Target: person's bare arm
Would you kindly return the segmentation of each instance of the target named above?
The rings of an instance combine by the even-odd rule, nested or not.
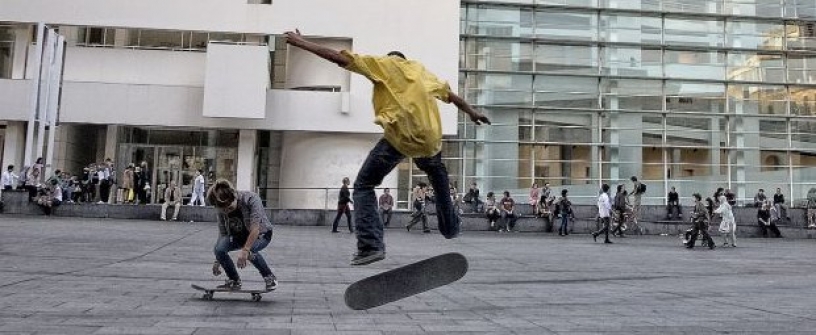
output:
[[[448,96],[448,101],[454,104],[460,110],[465,113],[469,115],[470,119],[475,123],[480,125],[481,123],[491,124],[490,120],[483,114],[477,111],[468,103],[463,99],[454,93],[449,91]]]
[[[286,36],[286,42],[289,44],[310,52],[322,58],[332,62],[344,68],[352,61],[350,59],[338,51],[320,45],[316,43],[305,40],[297,29],[294,32],[290,31],[283,34]]]

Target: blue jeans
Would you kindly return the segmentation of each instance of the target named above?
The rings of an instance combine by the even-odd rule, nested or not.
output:
[[[214,253],[219,263],[224,270],[229,279],[236,280],[240,279],[234,263],[228,254],[228,252],[241,249],[244,244],[235,242],[230,236],[220,236],[214,247]],[[250,250],[253,256],[250,261],[260,273],[262,277],[274,276],[271,270],[264,259],[262,255],[259,251],[265,248],[270,243],[271,235],[269,240],[261,235],[256,240]]]
[[[378,212],[378,205],[374,189],[381,184],[383,180],[400,162],[405,156],[384,139],[381,139],[370,152],[362,166],[354,182],[354,189],[353,198],[355,205],[355,220],[358,241],[357,245],[359,252],[385,251],[383,222]],[[436,193],[436,209],[439,231],[444,237],[449,239],[457,236],[459,232],[460,222],[453,208],[449,193],[449,179],[447,171],[441,160],[441,152],[431,157],[415,158],[414,161],[418,168],[426,173]]]
[[[570,218],[569,215],[566,215],[562,214],[561,217],[561,224],[559,228],[559,233],[561,233],[563,231],[564,234],[568,234],[568,223]]]

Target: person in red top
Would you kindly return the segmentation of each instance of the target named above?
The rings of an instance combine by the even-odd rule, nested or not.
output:
[[[393,202],[393,198],[390,194],[390,188],[385,188],[383,193],[380,197],[378,202],[381,213],[383,223],[385,228],[389,226],[392,215]]]

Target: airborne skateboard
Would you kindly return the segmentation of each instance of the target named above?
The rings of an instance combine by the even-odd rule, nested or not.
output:
[[[205,292],[202,297],[205,300],[213,300],[213,295],[215,292],[234,293],[244,293],[251,294],[252,300],[257,302],[261,300],[263,294],[271,292],[274,290],[258,289],[254,290],[250,289],[235,290],[227,289],[209,288],[193,284],[190,286],[194,289]]]
[[[468,270],[468,261],[464,256],[458,253],[448,253],[427,259],[365,278],[350,285],[345,292],[345,304],[353,310],[363,310],[373,308],[452,283],[462,278]]]

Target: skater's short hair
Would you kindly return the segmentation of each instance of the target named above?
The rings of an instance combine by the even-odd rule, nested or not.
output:
[[[407,59],[403,53],[399,51],[392,51],[387,54],[389,56],[395,56],[399,57],[403,59]]]
[[[218,179],[212,187],[208,190],[207,197],[207,202],[213,205],[218,208],[225,208],[231,205],[235,200],[237,196],[235,190],[233,186],[228,180],[224,179]]]

